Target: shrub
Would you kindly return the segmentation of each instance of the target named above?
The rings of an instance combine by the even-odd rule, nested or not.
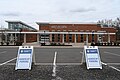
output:
[[[18,46],[21,46],[23,42],[16,42],[14,43]]]
[[[6,42],[6,45],[9,45],[9,42]]]
[[[3,43],[5,42],[1,42],[1,45],[5,44]]]

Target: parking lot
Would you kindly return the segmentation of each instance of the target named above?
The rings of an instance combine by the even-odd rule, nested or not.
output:
[[[16,73],[16,77],[14,77],[15,79],[24,80],[39,80],[37,79],[45,80],[49,80],[53,79],[52,74],[52,70],[53,66],[52,66],[54,59],[55,52],[57,52],[56,59],[57,68],[56,69],[57,74],[56,75],[58,80],[73,80],[86,79],[97,80],[102,78],[103,75],[104,79],[110,79],[111,77],[111,80],[114,79],[118,80],[120,79],[119,74],[120,76],[120,48],[113,47],[109,47],[103,48],[101,47],[99,48],[100,52],[101,60],[103,64],[103,69],[101,70],[87,70],[85,65],[81,63],[82,61],[83,48],[74,47],[66,48],[68,47],[60,48],[53,48],[46,47],[48,48],[35,47],[34,50],[36,65],[33,65],[31,71],[27,70],[23,71],[15,71],[15,66],[17,54],[18,47],[1,47],[0,50],[0,67],[2,72],[0,72],[0,76],[6,74],[9,76],[11,76],[11,75],[6,73],[4,69],[9,70],[12,72],[12,75]],[[29,73],[28,76],[22,78],[18,77],[21,76],[21,72],[22,74]],[[34,75],[37,73],[38,76],[31,76],[29,75]],[[7,77],[5,79],[9,79],[11,78]],[[39,75],[39,74],[42,76],[41,78]],[[17,74],[20,75],[17,77]],[[13,77],[10,79],[13,80]],[[6,62],[10,62],[6,64]],[[83,71],[82,72],[82,73],[79,72]],[[114,76],[113,74],[114,71]],[[45,77],[46,74],[46,79]],[[9,67],[10,66],[12,67]],[[69,75],[66,75],[67,74]],[[4,77],[3,79],[4,80]]]

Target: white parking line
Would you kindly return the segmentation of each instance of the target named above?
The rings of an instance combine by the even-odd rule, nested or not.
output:
[[[112,66],[108,66],[114,69],[119,72],[120,72],[120,70]]]
[[[120,63],[107,63],[105,64],[112,65],[120,65]]]
[[[14,65],[15,67],[16,63],[8,63],[4,65]]]
[[[56,58],[57,52],[55,52],[54,58],[53,65],[56,65]]]
[[[82,63],[55,63],[58,65],[82,65]]]
[[[56,63],[56,65],[82,65],[82,63]],[[53,63],[37,63],[34,65],[53,65]],[[120,63],[106,63],[106,64],[111,65],[120,65]],[[8,63],[5,65],[15,65],[15,63]],[[100,62],[104,65],[105,65],[105,63]]]
[[[53,63],[35,63],[35,65],[53,65]]]
[[[0,54],[8,52],[6,51],[2,51],[4,52],[0,52]]]
[[[106,53],[111,54],[116,56],[120,56],[119,54],[117,54],[105,51],[104,53]]]
[[[103,62],[100,62],[104,65],[107,65],[111,68],[119,72],[120,72],[120,70],[112,66],[110,66],[107,64]]]
[[[101,63],[101,64],[106,65],[108,65],[106,63],[102,62]]]
[[[53,64],[53,72],[52,76],[55,77],[56,75],[56,60],[57,52],[55,52]]]
[[[56,65],[82,65],[82,63],[56,63]],[[37,63],[34,65],[53,65],[53,63]]]
[[[1,66],[10,62],[18,58],[14,58],[12,59],[11,59],[1,64],[0,65]]]

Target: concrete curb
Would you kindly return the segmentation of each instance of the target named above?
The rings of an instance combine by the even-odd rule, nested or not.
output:
[[[22,45],[25,46],[33,46],[39,48],[84,48],[84,46],[41,46],[35,45],[37,46],[33,45]],[[120,48],[120,46],[98,46],[98,48]],[[20,46],[0,46],[0,48],[18,48]]]

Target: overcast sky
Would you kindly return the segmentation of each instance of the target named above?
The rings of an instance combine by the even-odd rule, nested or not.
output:
[[[120,17],[120,0],[0,0],[0,25],[2,25],[6,27],[5,20],[19,20],[24,22],[28,24],[29,25],[33,26],[33,27],[38,29],[38,26],[35,22],[70,22],[97,22],[98,20],[107,19],[115,19],[116,17]]]

